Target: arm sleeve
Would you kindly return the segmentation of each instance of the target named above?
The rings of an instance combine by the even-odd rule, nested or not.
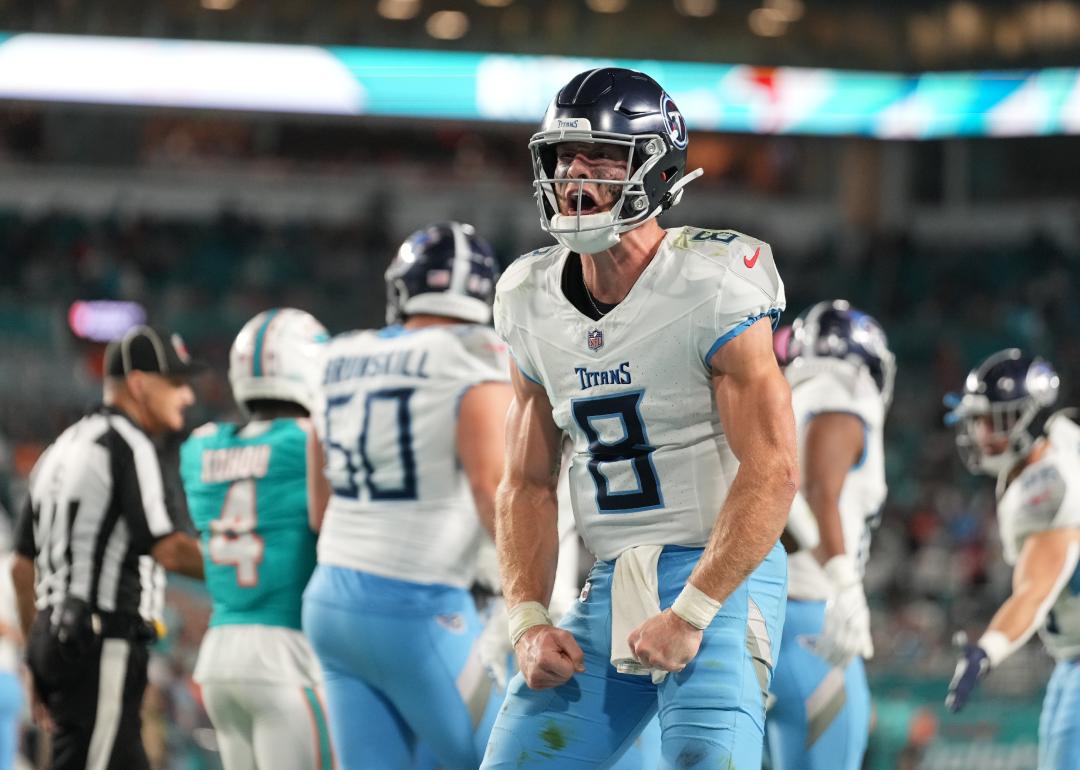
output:
[[[729,263],[724,267],[718,266],[716,272],[716,295],[714,301],[703,306],[698,312],[695,327],[697,347],[703,361],[707,367],[713,355],[725,344],[736,337],[759,320],[768,317],[775,328],[786,305],[784,286],[777,271],[770,246],[766,243],[741,235],[730,244]]]

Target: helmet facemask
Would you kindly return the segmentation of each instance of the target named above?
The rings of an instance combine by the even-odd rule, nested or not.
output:
[[[971,472],[995,476],[1008,471],[1030,451],[1034,443],[1034,437],[1029,429],[1042,408],[1034,398],[1028,397],[1002,402],[992,402],[985,396],[966,394],[949,415],[956,428],[956,444],[962,460]],[[1002,446],[1001,452],[991,452],[987,450],[988,445]]]
[[[529,144],[534,166],[534,190],[543,228],[562,245],[578,253],[595,253],[609,249],[619,241],[620,235],[657,216],[662,211],[678,202],[682,187],[700,174],[700,170],[675,181],[680,169],[677,163],[670,169],[664,169],[664,159],[670,154],[665,141],[659,134],[634,135],[590,130],[586,127],[543,131],[534,135]],[[603,144],[617,147],[625,152],[625,166],[619,178],[569,178],[558,158],[558,145],[565,143]],[[606,210],[590,213],[582,213],[590,194],[585,190],[587,185],[610,189],[614,200]],[[563,215],[557,189],[565,184],[576,188],[576,195],[571,194],[572,213]],[[577,124],[588,123],[578,119]]]

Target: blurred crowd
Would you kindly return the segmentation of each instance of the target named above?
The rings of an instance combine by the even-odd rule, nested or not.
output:
[[[954,660],[949,641],[955,630],[978,631],[1008,591],[1009,571],[1001,562],[991,481],[970,477],[956,457],[951,434],[942,426],[942,394],[959,388],[968,369],[991,351],[1014,344],[1041,353],[1056,364],[1064,380],[1062,406],[1080,404],[1080,341],[1070,331],[1079,327],[1080,254],[1041,236],[992,248],[921,242],[907,233],[878,233],[789,263],[777,256],[788,290],[788,323],[802,309],[822,298],[843,297],[876,316],[887,331],[899,365],[896,394],[886,432],[890,494],[874,542],[868,575],[877,653],[869,668],[879,682],[946,680]],[[88,219],[58,211],[39,217],[0,212],[0,353],[9,364],[0,380],[0,503],[18,506],[24,476],[42,446],[99,394],[94,368],[101,348],[75,339],[66,326],[66,308],[75,299],[117,298],[142,302],[153,321],[181,330],[191,347],[216,365],[216,374],[203,378],[195,420],[226,415],[233,410],[224,376],[228,347],[242,323],[260,309],[286,304],[311,311],[333,331],[382,324],[385,297],[381,273],[404,233],[390,232],[377,206],[348,226],[307,223],[268,224],[225,213],[213,221],[183,221],[148,217]],[[208,606],[198,586],[179,582],[173,589],[171,635],[154,668],[152,702],[161,718],[148,720],[166,757],[169,741],[186,744],[184,768],[212,758],[212,736],[188,676],[206,621]],[[988,684],[1002,696],[1030,697],[1040,692],[1050,665],[1041,648],[1030,647]],[[538,244],[539,232],[491,234],[505,262]],[[767,223],[737,223],[733,226],[769,238]],[[926,733],[925,716],[905,714],[902,722]]]

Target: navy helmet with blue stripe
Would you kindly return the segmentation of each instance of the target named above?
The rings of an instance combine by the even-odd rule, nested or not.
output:
[[[1061,382],[1052,365],[1043,359],[1026,353],[1014,347],[994,353],[968,374],[962,393],[946,395],[945,404],[950,410],[945,417],[946,424],[955,427],[957,447],[963,461],[972,472],[998,475],[1008,471],[1030,451],[1036,439],[1041,433],[1050,409],[1056,403]]]
[[[495,253],[490,244],[478,235],[472,225],[455,222],[445,222],[430,225],[411,234],[403,243],[385,273],[387,289],[387,324],[402,323],[409,315],[422,314],[440,315],[473,323],[488,323],[491,319],[491,308],[499,272]]]
[[[891,403],[896,369],[895,357],[889,348],[886,333],[873,317],[853,307],[844,299],[819,302],[807,309],[794,321],[786,352],[788,364],[819,359],[836,359],[843,360],[862,368],[869,374],[886,404]]]

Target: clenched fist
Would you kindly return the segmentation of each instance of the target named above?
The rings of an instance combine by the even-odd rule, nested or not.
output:
[[[515,649],[519,668],[525,679],[526,683],[531,689],[538,690],[558,686],[568,681],[574,673],[585,672],[583,652],[574,638],[569,632],[551,625],[536,625],[526,630],[518,640]]]
[[[631,651],[637,660],[645,667],[671,672],[681,672],[696,655],[702,642],[703,632],[688,623],[668,609],[645,621],[630,633],[627,640]]]

